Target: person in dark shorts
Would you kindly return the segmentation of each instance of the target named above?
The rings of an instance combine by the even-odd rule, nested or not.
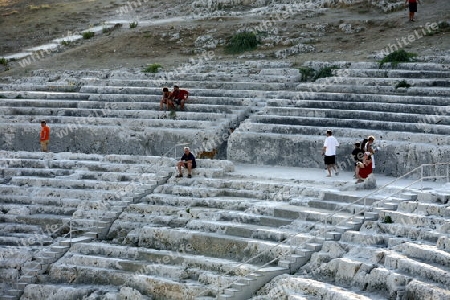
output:
[[[336,167],[336,148],[340,146],[336,138],[332,135],[332,131],[328,129],[326,133],[327,137],[326,139],[325,139],[322,151],[322,155],[325,156],[324,161],[327,167],[328,173],[327,177],[331,177],[331,170],[333,169],[337,177],[339,174]]]
[[[195,157],[190,151],[189,147],[184,147],[184,153],[177,165],[178,170],[179,174],[175,176],[178,178],[183,177],[182,171],[181,168],[183,167],[187,169],[188,169],[188,178],[192,178],[192,169],[196,169],[196,161]]]
[[[409,6],[409,21],[413,22],[415,21],[414,16],[417,11],[417,6],[418,2],[420,5],[420,0],[405,0],[405,5],[408,6]]]

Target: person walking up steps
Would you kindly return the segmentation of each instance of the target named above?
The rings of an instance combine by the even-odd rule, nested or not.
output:
[[[405,6],[409,7],[409,21],[413,22],[415,21],[414,16],[417,11],[417,4],[421,4],[420,0],[405,0]]]
[[[44,120],[41,121],[40,142],[41,150],[43,152],[48,152],[48,147],[50,136],[50,130],[49,126],[46,125],[46,121]]]
[[[335,173],[336,176],[340,175],[336,167],[336,148],[339,147],[339,143],[336,138],[332,135],[332,131],[328,129],[326,133],[327,137],[326,139],[325,139],[322,151],[322,155],[325,156],[324,160],[327,167],[328,173],[327,177],[331,177],[331,169],[333,169]]]

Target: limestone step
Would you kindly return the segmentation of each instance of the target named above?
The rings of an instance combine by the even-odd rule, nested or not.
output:
[[[385,111],[368,110],[359,110],[352,107],[348,109],[341,109],[333,107],[320,108],[300,107],[302,108],[292,107],[275,107],[266,107],[263,111],[264,114],[270,116],[265,118],[267,119],[271,116],[282,118],[288,123],[292,117],[302,117],[339,119],[352,120],[364,120],[393,122],[410,123],[416,123],[420,122],[425,124],[433,122],[433,124],[438,122],[442,125],[447,126],[450,124],[450,119],[434,107],[433,112],[430,108],[430,113],[422,112],[419,107],[416,111],[412,106],[406,113],[404,110],[400,112],[390,112],[387,115]],[[258,120],[255,115],[252,120]]]
[[[252,238],[245,238],[214,233],[210,233],[184,229],[181,228],[175,229],[159,227],[144,227],[135,234],[139,237],[139,246],[165,250],[172,250],[177,248],[181,245],[192,245],[193,254],[202,254],[208,256],[226,258],[233,257],[238,260],[256,257],[252,263],[264,262],[265,263],[275,258],[276,252],[283,251],[291,251],[289,245],[282,244],[268,241],[263,241]],[[153,239],[155,235],[159,236],[158,241]],[[132,241],[135,237],[130,237],[126,238]]]
[[[439,232],[426,227],[413,226],[414,223],[407,223],[405,224],[393,222],[394,223],[390,223],[376,222],[377,226],[370,222],[374,221],[367,221],[363,226],[376,226],[380,228],[384,233],[399,237],[408,238],[412,238],[418,241],[424,241],[433,243],[437,243],[438,239],[443,235]]]
[[[280,217],[310,221],[315,221],[319,223],[325,223],[325,221],[333,225],[340,224],[349,221],[353,218],[353,214],[342,212],[338,212],[330,211],[325,209],[307,208],[283,204],[285,205],[279,205],[274,211],[274,216]]]
[[[443,287],[448,287],[450,279],[447,275],[450,269],[441,265],[439,265],[428,263],[424,263],[420,261],[409,258],[401,254],[393,253],[388,253],[385,257],[384,265],[388,268],[394,269],[405,273],[412,277],[419,279],[419,278],[423,281],[430,281],[434,283]]]
[[[316,136],[318,131],[322,132],[327,128],[320,126],[310,126],[307,124],[300,126],[296,125],[276,124],[252,123],[246,123],[246,128],[250,131],[258,133],[279,134],[296,134],[304,136]],[[402,143],[406,141],[403,133],[394,131],[379,131],[375,129],[371,130],[367,130],[366,128],[353,128],[350,130],[347,128],[341,128],[337,127],[333,129],[333,134],[340,137],[344,136],[355,141],[359,141],[368,136],[375,133],[376,136],[382,136],[384,141]],[[439,145],[445,145],[448,138],[436,135],[435,136],[431,130],[428,134],[418,132],[409,134],[408,143],[427,143]],[[240,131],[238,128],[236,132]]]
[[[366,120],[357,118],[353,119],[340,119],[330,118],[323,116],[300,116],[294,117],[262,115],[252,115],[251,121],[255,123],[272,124],[296,126],[315,126],[319,127],[324,126],[332,127],[361,128],[371,128],[375,130],[392,131],[403,131],[415,133],[421,133],[425,130],[434,134],[441,134],[447,127],[447,125],[440,126],[433,124],[428,124],[417,119],[411,122],[403,121],[403,123],[389,120],[379,120],[375,119],[368,124]],[[420,121],[420,127],[416,123]],[[435,120],[435,118],[431,118],[430,121]]]

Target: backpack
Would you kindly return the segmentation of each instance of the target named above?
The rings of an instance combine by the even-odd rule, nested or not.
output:
[[[365,153],[366,150],[365,149],[366,143],[367,145],[368,139],[366,138],[364,138],[363,141],[362,141],[360,146],[362,147],[360,147]]]

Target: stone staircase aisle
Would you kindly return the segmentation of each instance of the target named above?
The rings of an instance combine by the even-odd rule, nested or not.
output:
[[[0,161],[2,168],[0,190],[0,216],[2,232],[0,236],[1,250],[1,272],[0,283],[2,287],[1,299],[18,299],[26,285],[40,281],[39,277],[47,272],[50,265],[58,260],[74,244],[89,241],[103,237],[114,220],[128,204],[151,192],[158,184],[165,182],[172,171],[174,160],[157,157],[137,157],[112,155],[106,156],[69,153],[39,153],[2,151]]]

